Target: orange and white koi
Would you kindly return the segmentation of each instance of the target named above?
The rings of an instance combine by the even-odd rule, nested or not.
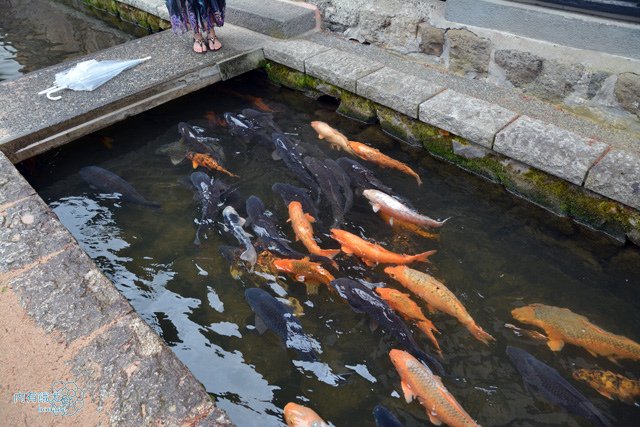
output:
[[[435,425],[445,424],[452,427],[480,427],[462,407],[451,393],[446,389],[439,376],[433,374],[431,370],[406,351],[396,349],[392,349],[389,354],[391,360],[401,379],[401,386],[405,399],[409,404],[415,397],[425,409],[430,421]]]
[[[399,254],[387,250],[381,246],[367,241],[353,234],[343,230],[337,229],[331,229],[331,237],[341,244],[341,249],[345,254],[349,255],[353,254],[360,258],[366,265],[371,266],[379,264],[406,264],[414,262],[428,262],[428,257],[436,253],[436,250],[429,251],[414,255]]]
[[[386,267],[384,272],[400,283],[425,301],[430,312],[438,310],[453,316],[469,330],[475,338],[486,344],[496,340],[476,324],[463,305],[451,291],[444,284],[427,274],[404,266]]]
[[[374,212],[381,212],[395,219],[420,226],[424,226],[432,228],[437,228],[442,226],[448,220],[438,221],[433,219],[425,215],[420,214],[393,197],[381,191],[374,189],[365,189],[362,194],[369,200]]]
[[[300,240],[310,253],[316,255],[323,256],[331,259],[341,252],[337,249],[323,249],[319,247],[314,238],[312,222],[315,222],[315,218],[309,214],[304,212],[301,203],[297,201],[292,201],[288,207],[290,221],[294,232],[296,236],[296,240]]]
[[[284,408],[284,417],[288,427],[328,427],[328,425],[316,412],[309,408],[292,402],[289,402]]]
[[[192,161],[193,168],[195,169],[198,167],[204,167],[212,171],[219,171],[224,173],[233,177],[239,177],[224,168],[211,156],[204,154],[200,153],[188,152],[185,157]]]
[[[312,121],[311,125],[318,134],[318,139],[326,139],[329,143],[332,149],[341,150],[345,151],[351,154],[355,154],[349,145],[349,141],[347,137],[326,123],[321,121]]]
[[[433,323],[425,317],[422,311],[416,303],[411,299],[409,295],[392,288],[376,287],[375,291],[393,310],[401,314],[405,319],[413,321],[416,325],[429,339],[441,355],[442,351],[433,332],[440,333]]]

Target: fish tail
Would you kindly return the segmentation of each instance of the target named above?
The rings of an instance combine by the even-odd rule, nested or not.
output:
[[[411,257],[413,261],[425,262],[429,262],[428,258],[437,252],[437,250],[433,250],[425,252],[413,256]]]
[[[490,343],[495,341],[495,338],[483,330],[481,327],[474,323],[474,324],[468,326],[469,331],[473,334],[475,338],[487,345],[491,344]]]
[[[240,255],[240,259],[249,262],[252,267],[257,261],[257,255],[255,251],[256,250],[251,250],[252,248],[246,250]]]
[[[330,259],[332,259],[341,252],[339,249],[323,249],[317,254],[323,256],[324,256]]]
[[[442,351],[436,338],[433,332],[439,332],[437,328],[430,322],[420,321],[416,325],[428,338],[441,355]]]

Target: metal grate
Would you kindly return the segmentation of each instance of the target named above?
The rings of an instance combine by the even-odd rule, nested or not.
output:
[[[549,7],[585,13],[587,14],[635,22],[640,22],[640,0],[510,0],[512,1]]]

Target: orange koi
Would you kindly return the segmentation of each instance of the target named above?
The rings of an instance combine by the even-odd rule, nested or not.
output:
[[[215,112],[211,111],[207,111],[205,114],[205,117],[211,126],[215,125],[218,126],[227,127],[228,123],[223,119],[218,116]]]
[[[259,97],[255,97],[251,96],[250,98],[252,101],[255,107],[264,112],[274,112],[277,111],[273,109],[266,104],[263,99]]]
[[[476,324],[463,305],[451,291],[444,284],[427,274],[404,266],[386,267],[384,272],[425,301],[430,312],[438,310],[453,316],[469,330],[475,338],[486,344],[496,340]]]
[[[429,232],[422,227],[414,224],[393,218],[387,214],[379,210],[378,214],[383,220],[385,222],[391,225],[392,228],[396,230],[404,230],[425,238],[430,239],[439,240],[439,234]]]
[[[343,230],[337,229],[331,229],[331,237],[341,244],[341,250],[348,255],[354,254],[360,258],[367,266],[373,266],[380,263],[387,264],[406,264],[414,262],[428,262],[428,257],[437,252],[433,250],[414,255],[399,254],[387,250],[381,246],[367,241],[353,234]]]
[[[432,424],[437,425],[445,424],[452,427],[479,426],[463,408],[445,387],[439,376],[433,374],[430,369],[420,362],[414,357],[405,351],[396,349],[392,349],[389,354],[390,358],[400,377],[402,390],[407,404],[416,398],[425,409]]]
[[[584,348],[591,354],[595,356],[603,356],[614,362],[620,359],[640,360],[640,345],[628,338],[608,332],[589,322],[587,318],[572,312],[568,309],[540,304],[533,304],[512,310],[513,317],[520,322],[540,327],[545,331],[549,340],[547,344],[552,351],[560,351],[566,342]]]
[[[573,372],[573,377],[577,380],[584,381],[602,395],[612,400],[616,398],[628,404],[633,405],[640,396],[640,381],[630,379],[622,375],[614,373],[610,371],[582,369],[579,369]]]
[[[328,427],[328,425],[316,412],[309,408],[292,402],[289,402],[284,408],[284,417],[288,427]]]
[[[326,123],[321,121],[312,121],[311,124],[312,128],[318,133],[318,139],[326,139],[329,143],[332,149],[341,150],[345,151],[351,154],[355,154],[349,145],[349,141],[347,137]]]
[[[101,143],[108,149],[113,149],[113,145],[114,139],[112,138],[107,136],[103,136],[100,140]]]
[[[233,177],[238,177],[238,176],[230,172],[221,166],[214,158],[210,156],[205,154],[199,153],[188,152],[185,157],[192,161],[192,165],[195,170],[198,167],[204,167],[212,171],[219,171],[224,173]]]
[[[416,303],[411,299],[409,295],[392,288],[376,287],[375,291],[393,310],[401,314],[405,319],[413,321],[419,329],[423,331],[427,336],[439,353],[442,354],[442,351],[433,332],[440,333],[433,323],[425,317],[422,311]]]
[[[318,294],[318,284],[324,284],[328,286],[331,281],[336,278],[328,271],[322,267],[320,263],[312,262],[307,257],[300,260],[296,259],[279,259],[272,261],[277,270],[287,273],[292,276],[296,281],[307,284],[307,290],[309,294]]]
[[[321,249],[314,239],[312,223],[315,222],[315,218],[309,214],[303,211],[301,203],[297,201],[292,201],[288,207],[290,221],[294,232],[296,236],[296,240],[300,240],[311,254],[327,257],[331,259],[341,252],[339,249]]]
[[[412,169],[407,165],[384,154],[377,149],[356,141],[349,141],[349,146],[354,154],[364,160],[366,160],[376,164],[381,167],[386,168],[391,168],[414,177],[417,181],[418,185],[422,184],[420,176]]]

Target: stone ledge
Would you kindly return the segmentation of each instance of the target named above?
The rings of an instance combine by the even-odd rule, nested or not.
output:
[[[517,117],[517,113],[506,109],[494,104],[450,90],[446,90],[420,105],[420,120],[464,138],[470,141],[488,148],[492,148],[495,135],[501,129]]]
[[[613,149],[606,154],[589,172],[585,184],[586,188],[637,209],[640,209],[640,155],[636,153]]]
[[[589,169],[608,148],[607,144],[582,137],[576,134],[525,116],[521,116],[496,135],[494,146],[495,151],[578,185],[582,185]]]
[[[265,58],[284,65],[299,71],[305,72],[305,61],[314,56],[329,50],[327,47],[311,42],[304,40],[291,40],[289,41],[281,41],[270,43],[264,47],[264,54]]]
[[[386,67],[378,70],[358,80],[356,86],[356,94],[393,109],[413,118],[417,118],[420,104],[442,91],[444,88],[432,83],[407,74],[392,70]]]
[[[356,82],[363,77],[376,71],[383,67],[381,63],[359,56],[344,52],[339,50],[332,49],[322,53],[304,61],[306,73],[312,76],[323,80],[338,87],[356,93]]]
[[[230,23],[276,38],[290,38],[312,30],[316,28],[316,15],[314,10],[296,5],[275,0],[228,0],[225,18]]]
[[[15,202],[15,201],[35,194],[35,192],[13,165],[0,150],[0,212],[2,212],[2,205]],[[0,221],[0,226],[3,226],[3,221]]]

